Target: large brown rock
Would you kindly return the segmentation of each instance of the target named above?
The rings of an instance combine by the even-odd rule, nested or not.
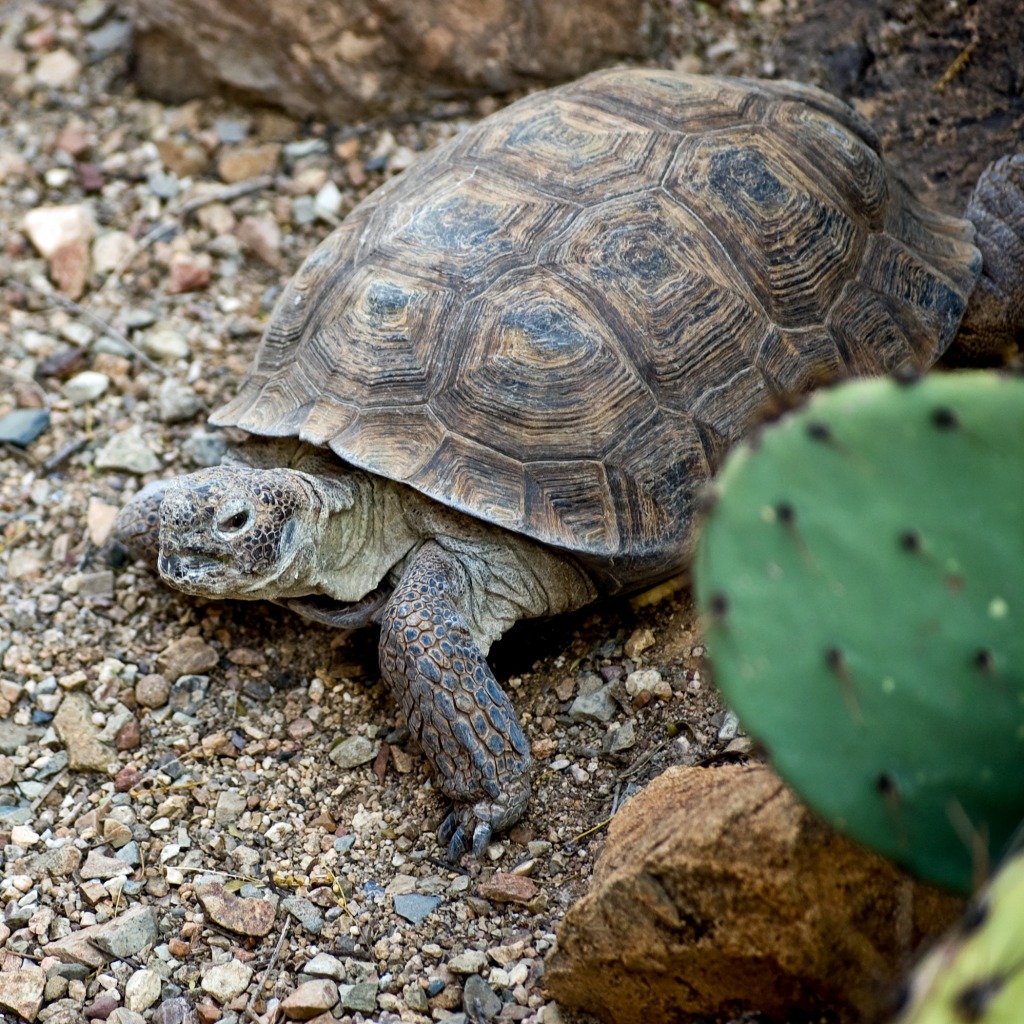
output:
[[[616,1024],[685,1019],[687,1015],[726,1015],[754,1009],[779,1017],[795,1011],[872,1015],[924,940],[952,923],[962,905],[960,900],[915,882],[893,865],[837,834],[806,809],[767,767],[670,768],[615,816],[589,892],[568,914],[559,930],[557,947],[549,957],[545,979],[550,995],[563,1004],[587,1010]]]
[[[171,103],[229,88],[249,99],[282,106],[300,117],[313,114],[344,120],[385,109],[402,109],[423,96],[453,89],[504,90],[524,83],[565,79],[621,57],[651,56],[659,33],[656,0],[531,0],[530,4],[507,0],[152,0],[135,0],[136,77],[144,90]]]

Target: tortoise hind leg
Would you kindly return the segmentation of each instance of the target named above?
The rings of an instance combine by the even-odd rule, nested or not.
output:
[[[1024,152],[998,159],[984,171],[971,198],[965,215],[976,227],[975,243],[982,253],[982,273],[972,294],[955,345],[947,354],[947,361],[965,364],[999,364],[1024,351]]]
[[[466,574],[459,561],[435,543],[426,544],[414,557],[384,610],[380,646],[380,669],[405,714],[410,729],[430,763],[438,786],[455,805],[438,832],[453,861],[463,853],[471,836],[473,853],[479,857],[495,832],[512,825],[523,814],[530,796],[531,750],[507,696],[500,687],[459,612],[458,600],[467,586]]]

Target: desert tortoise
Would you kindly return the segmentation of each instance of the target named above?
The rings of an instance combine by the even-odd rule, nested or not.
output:
[[[695,496],[731,443],[782,396],[844,377],[931,366],[961,333],[961,345],[1000,356],[1018,345],[1024,320],[1024,157],[1005,158],[986,171],[964,220],[924,208],[882,162],[875,133],[852,109],[819,90],[798,84],[694,76],[658,70],[612,70],[527,97],[458,135],[370,196],[312,253],[284,291],[239,394],[211,420],[255,435],[225,465],[148,486],[120,514],[118,533],[174,587],[199,596],[275,600],[317,620],[347,627],[381,623],[380,666],[453,809],[439,831],[453,856],[519,819],[529,799],[531,751],[512,706],[484,660],[491,643],[517,619],[572,610],[600,594],[634,590],[679,572],[690,553]]]

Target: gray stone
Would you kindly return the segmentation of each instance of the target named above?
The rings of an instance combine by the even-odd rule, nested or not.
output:
[[[8,443],[21,447],[25,447],[35,440],[48,428],[51,418],[47,409],[15,409],[0,418],[0,442]]]
[[[85,39],[86,48],[94,59],[101,59],[119,50],[127,49],[132,37],[132,26],[129,20],[115,18],[93,31],[86,34]]]
[[[636,746],[636,729],[634,720],[629,719],[618,728],[606,734],[604,745],[605,752],[613,758]]]
[[[229,824],[236,821],[247,808],[247,802],[246,798],[239,789],[233,788],[221,792],[218,797],[214,814],[215,823],[219,825]]]
[[[425,990],[417,983],[412,983],[405,988],[404,992],[406,1003],[409,1009],[420,1014],[425,1014],[429,1013],[429,1002]]]
[[[133,868],[141,867],[141,859],[139,843],[133,840],[125,844],[119,851],[119,855],[122,860]]]
[[[23,746],[31,742],[37,742],[42,733],[42,729],[33,729],[16,723],[10,719],[0,719],[0,754],[9,755],[15,754],[18,747]]]
[[[214,128],[218,141],[223,144],[240,143],[248,137],[249,131],[247,123],[243,120],[232,118],[217,118],[214,122]]]
[[[168,378],[160,385],[157,396],[158,414],[160,421],[166,423],[177,423],[191,419],[204,409],[203,399],[190,387],[172,378]]]
[[[152,193],[158,197],[165,200],[175,198],[180,191],[180,185],[175,174],[160,170],[155,170],[148,175],[147,186]]]
[[[484,979],[478,974],[474,974],[467,978],[464,985],[463,1003],[468,1019],[475,1022],[490,1020],[496,1017],[502,1009],[502,1000]]]
[[[394,909],[398,915],[414,924],[420,923],[440,905],[442,901],[439,897],[415,894],[399,895],[394,897]]]
[[[343,740],[333,746],[329,752],[329,757],[339,768],[350,769],[367,763],[373,760],[376,755],[376,749],[373,743],[366,737],[356,735]]]
[[[182,454],[192,466],[203,468],[219,465],[223,459],[227,448],[226,441],[222,435],[204,432],[200,432],[187,439],[182,445]]]
[[[366,981],[350,985],[339,986],[339,995],[342,1008],[356,1012],[372,1013],[376,1010],[377,996],[377,982]]]
[[[165,1000],[154,1010],[150,1019],[152,1024],[183,1024],[191,1009],[191,1002],[185,996],[175,996]]]
[[[323,952],[317,954],[303,966],[302,971],[307,975],[314,977],[326,977],[338,982],[343,981],[346,976],[345,966],[339,959]]]
[[[88,927],[46,944],[43,948],[44,955],[52,956],[65,963],[82,965],[92,971],[102,968],[109,959],[121,959],[134,955],[157,938],[156,911],[152,908],[135,906],[121,917],[105,923]],[[99,948],[104,945],[112,949],[113,953]]]
[[[305,930],[314,935],[319,935],[323,928],[324,922],[322,914],[309,900],[298,896],[291,896],[282,899],[281,906],[299,922]]]
[[[114,573],[108,569],[102,569],[89,572],[81,572],[72,574],[65,579],[62,585],[64,591],[86,597],[108,597],[113,595],[114,589]]]
[[[140,475],[153,472],[160,468],[161,462],[142,438],[141,427],[136,425],[123,432],[113,435],[96,455],[95,464],[98,469],[109,469],[130,472]]]
[[[144,949],[156,942],[159,933],[156,908],[148,906],[135,906],[120,916],[102,924],[83,930],[91,933],[88,937],[90,942],[114,959],[125,959],[135,956]]]
[[[97,879],[104,880],[121,875],[128,875],[132,873],[132,867],[122,859],[103,856],[93,849],[88,855],[85,862],[81,867],[81,876],[83,880]]]
[[[47,971],[47,977],[60,977],[66,980],[86,980],[90,973],[89,968],[82,964],[76,963],[65,963],[61,962],[56,964]]]
[[[718,732],[718,738],[721,740],[730,740],[736,737],[739,732],[739,724],[737,716],[731,709],[726,711],[721,725]]]
[[[569,717],[575,722],[593,721],[605,723],[611,720],[617,712],[617,706],[612,695],[613,684],[608,684],[593,693],[578,696],[573,702],[569,709]]]

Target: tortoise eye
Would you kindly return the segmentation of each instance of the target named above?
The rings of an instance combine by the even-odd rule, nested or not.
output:
[[[246,526],[249,522],[250,514],[248,510],[240,510],[224,520],[220,523],[220,529],[226,531],[234,532],[240,530]]]

